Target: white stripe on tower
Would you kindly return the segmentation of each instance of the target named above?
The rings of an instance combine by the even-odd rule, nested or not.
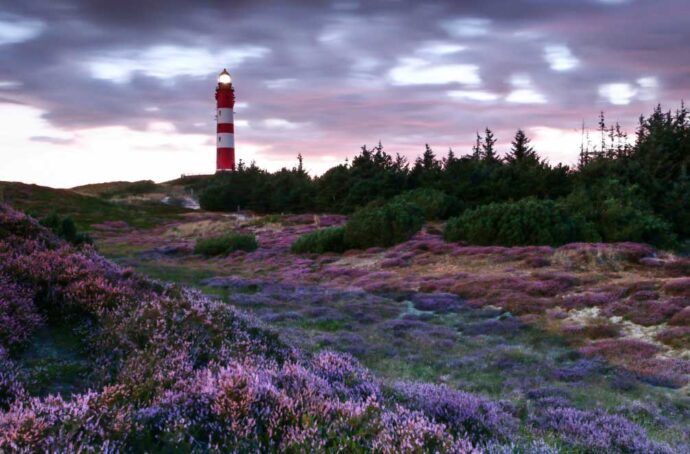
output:
[[[218,108],[217,121],[218,124],[233,124],[233,110],[230,108]]]
[[[217,148],[234,148],[234,133],[217,133]]]

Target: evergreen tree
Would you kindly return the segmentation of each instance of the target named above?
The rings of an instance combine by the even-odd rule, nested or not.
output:
[[[444,159],[443,157],[442,165],[444,169],[448,169],[449,167],[453,165],[457,162],[457,158],[456,158],[452,148],[449,148],[447,155]]]
[[[512,142],[511,143],[511,149],[506,157],[506,161],[510,164],[531,163],[538,163],[539,159],[535,151],[530,145],[531,140],[526,135],[522,129],[518,129]]]
[[[424,169],[429,170],[440,167],[440,163],[436,159],[435,153],[433,151],[430,147],[429,144],[425,144],[425,150],[422,157],[422,165]]]
[[[482,138],[478,131],[476,133],[476,139],[475,143],[472,148],[471,159],[479,161],[480,159],[481,161],[482,153]]]
[[[484,140],[481,145],[481,159],[486,162],[492,163],[496,163],[500,161],[498,157],[495,149],[495,145],[497,141],[492,131],[486,127]]]
[[[298,153],[297,160],[298,158],[298,163],[297,172],[300,174],[304,174],[303,162],[303,158],[301,154],[302,153]]]

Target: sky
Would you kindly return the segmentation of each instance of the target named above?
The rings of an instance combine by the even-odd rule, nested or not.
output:
[[[61,187],[108,181],[150,179],[161,182],[187,174],[212,173],[215,169],[215,83],[223,67],[231,72],[236,92],[235,130],[237,158],[271,170],[295,166],[297,153],[303,154],[305,167],[315,176],[357,154],[361,146],[382,142],[386,151],[413,159],[429,144],[441,156],[451,147],[457,155],[469,153],[477,132],[489,126],[498,138],[498,150],[506,151],[517,128],[525,129],[539,153],[553,163],[575,163],[582,140],[582,123],[595,130],[600,110],[633,134],[639,115],[649,113],[657,103],[675,110],[690,91],[690,1],[686,0],[332,0],[328,1],[46,0],[4,0],[0,5],[0,179]]]

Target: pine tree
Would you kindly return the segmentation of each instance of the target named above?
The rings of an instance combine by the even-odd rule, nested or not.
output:
[[[302,153],[298,153],[297,160],[298,158],[298,165],[297,172],[300,174],[304,173],[303,162],[303,158],[301,154]]]
[[[424,169],[431,169],[438,166],[438,162],[433,151],[430,147],[429,144],[425,144],[425,150],[423,154],[421,164]]]
[[[484,140],[481,146],[481,160],[488,162],[499,162],[500,160],[497,155],[495,148],[495,145],[497,141],[492,131],[486,127]]]
[[[443,160],[442,164],[444,169],[448,169],[450,166],[454,165],[457,160],[453,151],[452,148],[449,148],[447,155]]]
[[[478,131],[476,133],[476,141],[474,146],[473,144],[471,158],[474,160],[480,160],[482,156],[482,138]]]
[[[511,164],[517,164],[525,162],[531,162],[535,163],[539,161],[536,153],[530,145],[531,140],[526,135],[522,129],[518,129],[512,142],[511,143],[511,149],[509,153],[506,157],[506,161]]]

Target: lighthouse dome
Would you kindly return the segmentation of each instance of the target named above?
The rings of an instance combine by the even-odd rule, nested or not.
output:
[[[229,84],[233,81],[230,75],[227,70],[228,69],[224,69],[220,74],[218,78],[218,83],[223,84]]]

